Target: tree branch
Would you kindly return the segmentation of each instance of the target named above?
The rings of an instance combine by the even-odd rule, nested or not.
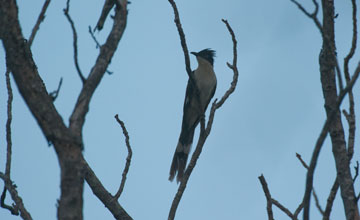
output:
[[[70,129],[72,133],[82,138],[81,132],[85,121],[85,117],[89,109],[89,104],[92,97],[96,89],[104,75],[109,64],[117,48],[119,42],[124,32],[126,26],[127,18],[127,1],[123,0],[121,3],[121,7],[119,6],[116,7],[115,12],[114,21],[112,29],[104,45],[101,46],[100,53],[98,56],[95,64],[91,70],[89,75],[79,95],[74,109],[70,118]]]
[[[126,128],[124,122],[119,119],[117,113],[115,116],[116,121],[120,124],[120,125],[123,131],[123,133],[125,137],[126,146],[128,151],[128,155],[126,159],[126,164],[124,170],[122,174],[122,178],[120,186],[117,192],[114,196],[114,200],[118,200],[123,190],[125,183],[127,174],[129,170],[130,165],[132,156],[132,151],[129,140],[129,136]]]
[[[5,173],[0,172],[0,178],[4,181],[6,189],[7,189],[11,196],[13,201],[15,202],[15,207],[12,207],[16,209],[16,213],[15,214],[18,215],[18,211],[20,211],[20,216],[25,220],[32,220],[32,218],[30,214],[26,209],[23,203],[22,199],[18,194],[18,193],[16,189],[16,185],[14,184],[13,183],[9,177],[4,174]],[[15,213],[11,213],[13,214]]]
[[[115,219],[120,220],[132,220],[132,219],[129,215],[121,206],[118,202],[117,200],[113,199],[113,197],[105,188],[85,160],[83,160],[85,171],[85,178],[92,191],[100,201],[104,204],[107,209],[111,212]]]
[[[350,161],[353,155],[354,151],[355,131],[356,129],[355,125],[356,123],[354,105],[355,105],[354,101],[354,97],[351,89],[349,92],[349,114],[346,114],[346,113],[345,109],[343,112],[345,115],[349,125],[348,147],[348,153],[349,161]],[[352,42],[350,50],[348,54],[344,59],[344,73],[347,85],[350,81],[349,64],[349,63],[355,52],[357,43],[357,9],[356,2],[355,0],[351,0],[352,4],[352,9],[353,9],[352,13],[353,29]]]
[[[314,197],[316,205],[316,206],[321,214],[324,215],[324,212],[321,206],[317,195],[314,188],[313,187],[312,193]],[[304,167],[304,168],[308,170],[309,168],[309,167],[303,160],[300,154],[296,153],[296,156]]]
[[[40,24],[45,18],[45,14],[47,9],[50,2],[50,0],[46,0],[39,15],[36,23],[32,30],[32,32],[30,36],[28,42],[30,48],[31,46],[33,41],[38,30],[39,30]]]
[[[84,84],[86,80],[83,75],[80,68],[78,61],[78,54],[77,37],[77,32],[73,21],[69,13],[70,7],[70,0],[67,0],[66,7],[63,11],[64,11],[64,14],[68,20],[70,24],[73,34],[73,41],[74,57],[74,61],[76,69],[81,80],[83,84]]]
[[[262,175],[258,177],[258,178],[262,186],[267,202],[267,207],[268,219],[270,220],[274,220],[272,208],[272,200],[270,192],[268,188],[267,182],[266,181],[263,175]]]
[[[55,99],[56,100],[59,94],[62,84],[63,79],[61,76],[58,86],[58,88],[54,91],[50,93],[49,94],[49,95],[54,103]]]

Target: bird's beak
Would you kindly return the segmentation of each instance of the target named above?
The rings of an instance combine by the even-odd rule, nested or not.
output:
[[[191,52],[191,54],[195,55],[196,57],[198,53],[194,52]]]

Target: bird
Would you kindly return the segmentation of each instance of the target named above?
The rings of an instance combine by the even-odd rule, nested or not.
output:
[[[209,48],[196,52],[190,52],[197,58],[198,66],[196,70],[192,71],[194,80],[189,78],[187,85],[183,109],[183,115],[181,131],[176,149],[173,158],[169,175],[169,180],[172,181],[176,175],[178,184],[182,180],[193,140],[195,130],[206,110],[210,101],[214,95],[216,90],[217,80],[213,67],[214,63],[215,51]],[[199,96],[198,96],[196,87],[198,88]],[[195,86],[193,81],[195,81]]]

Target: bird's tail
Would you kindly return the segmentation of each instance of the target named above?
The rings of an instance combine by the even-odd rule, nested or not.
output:
[[[191,146],[191,144],[185,145],[181,144],[181,142],[179,141],[175,152],[173,158],[171,167],[170,171],[169,180],[172,181],[173,181],[174,178],[177,173],[177,182],[179,182],[182,180],[186,166],[187,161]]]

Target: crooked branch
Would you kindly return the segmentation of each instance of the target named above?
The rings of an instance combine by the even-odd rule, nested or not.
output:
[[[123,131],[123,133],[125,137],[126,146],[128,151],[128,155],[126,159],[126,164],[124,170],[122,174],[122,178],[120,186],[117,192],[114,196],[114,199],[117,200],[120,196],[124,188],[124,187],[126,180],[127,174],[129,170],[130,165],[132,156],[132,151],[129,140],[129,136],[126,128],[124,122],[119,119],[117,113],[115,116],[116,121],[120,124],[120,125]]]
[[[84,84],[86,80],[83,75],[80,68],[78,61],[78,51],[77,38],[77,33],[74,22],[73,21],[69,13],[70,7],[70,0],[67,0],[66,7],[64,10],[64,14],[68,20],[71,26],[71,27],[73,34],[73,40],[74,58],[75,66],[78,74],[83,84]]]

